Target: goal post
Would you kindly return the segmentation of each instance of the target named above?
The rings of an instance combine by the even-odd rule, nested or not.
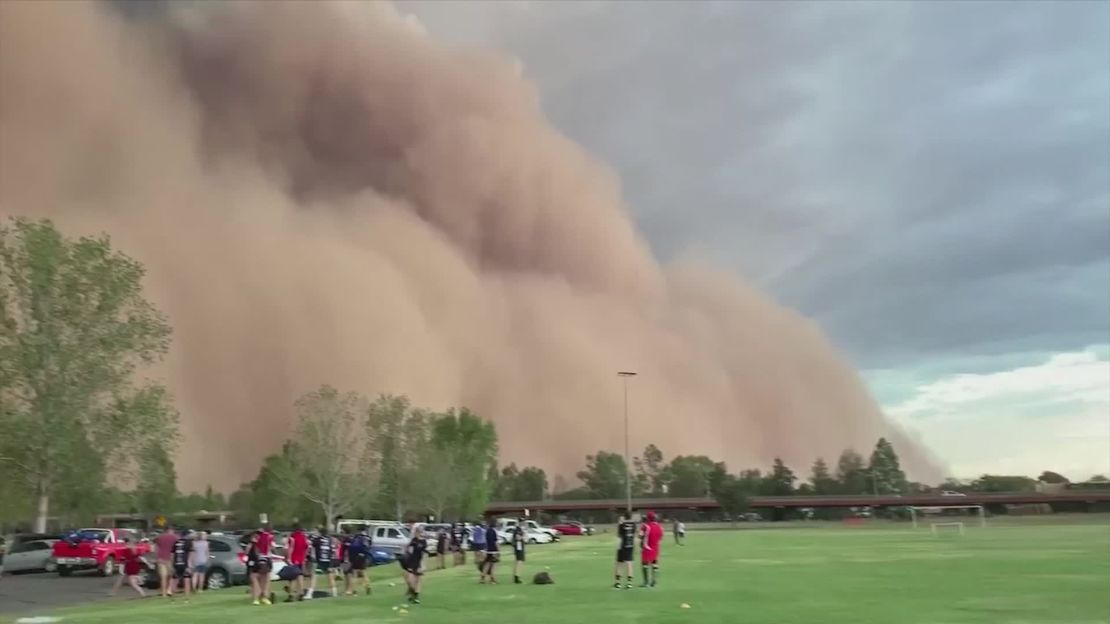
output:
[[[979,527],[984,529],[987,525],[984,505],[949,505],[945,506],[910,506],[910,512],[913,529],[919,528],[920,523],[924,522],[926,518],[936,517],[939,521],[930,523],[933,533],[936,533],[936,525],[954,526],[958,524],[960,529],[960,533],[963,534],[963,522],[947,520],[954,517],[951,512],[960,512],[960,516],[973,515],[977,516]]]

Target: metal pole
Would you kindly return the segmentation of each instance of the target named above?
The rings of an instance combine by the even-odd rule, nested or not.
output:
[[[632,510],[631,481],[630,440],[630,430],[628,406],[628,378],[636,375],[636,372],[624,371],[619,371],[618,374],[622,379],[623,383],[624,401],[624,435],[625,449],[624,456],[626,467],[626,510],[630,515]]]

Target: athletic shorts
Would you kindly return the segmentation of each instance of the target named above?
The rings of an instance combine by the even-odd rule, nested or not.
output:
[[[351,557],[347,567],[346,573],[350,574],[356,572],[360,573],[366,569],[367,565],[367,558],[363,555],[357,555]]]
[[[193,567],[194,573],[200,574],[204,574],[207,569],[207,564],[198,564]]]
[[[659,554],[659,550],[643,550],[641,553],[641,559],[642,563],[646,565],[651,564],[655,564],[658,562]]]
[[[525,562],[525,550],[515,550],[514,553],[515,559],[516,561]]]
[[[315,562],[315,573],[324,574],[329,574],[333,569],[333,564],[330,560],[328,561],[319,561]]]
[[[632,562],[634,559],[633,548],[630,547],[626,548],[618,548],[616,556],[616,562],[621,563]]]
[[[189,567],[185,565],[174,565],[174,576],[179,579],[191,577],[191,573]]]
[[[249,568],[252,573],[263,574],[269,573],[273,568],[269,559],[258,559]]]
[[[499,552],[485,552],[485,562],[498,563],[500,559]]]

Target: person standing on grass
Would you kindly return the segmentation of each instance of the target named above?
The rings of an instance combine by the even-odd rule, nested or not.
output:
[[[192,580],[194,592],[199,593],[204,589],[204,582],[206,577],[207,567],[210,552],[207,532],[199,531],[192,543]]]
[[[474,553],[475,562],[478,569],[482,573],[484,578],[483,566],[485,558],[486,532],[486,528],[481,523],[477,523],[472,528],[470,541],[472,549]]]
[[[618,539],[618,547],[616,556],[614,589],[621,589],[621,572],[623,566],[626,581],[625,589],[632,589],[632,564],[634,556],[634,550],[636,535],[636,524],[632,519],[631,512],[625,511],[622,515],[617,529]]]
[[[355,595],[354,579],[358,579],[361,584],[366,595],[371,595],[371,589],[366,571],[370,554],[371,541],[364,528],[351,537],[344,549],[348,564],[345,583],[346,595]]]
[[[172,565],[174,546],[178,539],[177,535],[172,526],[167,526],[164,532],[154,539],[154,543],[156,554],[157,566],[160,583],[160,596],[169,598],[172,594],[173,566]]]
[[[457,522],[452,525],[452,534],[451,538],[452,552],[454,553],[455,565],[465,565],[466,561],[467,535],[465,524],[461,522]]]
[[[512,544],[514,556],[514,564],[513,568],[514,584],[523,584],[520,575],[521,569],[525,561],[525,539],[524,521],[522,518],[514,528],[512,534]]]
[[[643,587],[655,587],[657,583],[659,568],[658,564],[661,544],[664,534],[664,529],[656,520],[654,512],[648,511],[647,520],[641,528],[641,561],[643,577]]]
[[[409,604],[420,604],[420,592],[424,571],[423,560],[429,546],[424,536],[423,527],[415,526],[413,536],[403,553],[402,566],[405,572],[405,578],[408,588],[406,597]]]
[[[676,545],[683,546],[686,531],[684,523],[681,521],[676,519],[674,525],[674,534]]]
[[[490,518],[487,526],[484,532],[485,548],[485,556],[482,562],[482,573],[480,581],[482,583],[488,582],[491,584],[496,584],[495,571],[495,567],[499,560],[499,537],[496,531],[494,518]]]
[[[442,570],[447,568],[446,563],[448,547],[448,533],[446,529],[441,528],[436,537],[436,551],[438,559],[436,568]]]
[[[291,588],[290,599],[303,600],[304,594],[304,586],[303,577],[305,570],[309,548],[309,542],[305,532],[299,523],[295,523],[294,530],[287,539],[286,550],[288,557],[288,564],[295,568],[288,573],[291,579]]]
[[[270,592],[270,576],[272,568],[272,551],[274,538],[268,522],[263,522],[254,537],[253,545],[256,551],[256,558],[255,571],[253,575],[256,591],[254,604],[271,605]]]
[[[140,597],[145,597],[146,594],[140,583],[140,574],[142,566],[142,562],[136,545],[136,541],[134,537],[127,537],[127,546],[121,554],[123,569],[123,573],[117,579],[109,595],[114,597],[125,581],[138,593]]]
[[[332,597],[338,596],[335,576],[333,567],[335,562],[335,545],[326,526],[321,528],[317,535],[313,537],[312,546],[314,569],[310,568],[311,579],[310,587],[305,599],[313,599],[315,591],[317,578],[324,575],[328,580]]]
[[[183,530],[173,547],[172,561],[174,573],[171,597],[177,590],[179,585],[182,589],[187,603],[191,595],[192,581],[191,577],[192,573],[192,548],[193,542],[189,530]]]

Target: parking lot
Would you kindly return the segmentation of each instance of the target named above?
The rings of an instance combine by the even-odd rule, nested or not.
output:
[[[108,593],[115,582],[115,578],[105,578],[89,574],[80,574],[66,578],[60,578],[57,574],[39,573],[40,574],[6,575],[0,578],[0,621],[11,615],[33,615],[49,609],[95,601],[109,600]],[[131,599],[134,593],[128,587],[126,591],[122,590],[119,595]],[[120,601],[126,598],[115,598]]]

